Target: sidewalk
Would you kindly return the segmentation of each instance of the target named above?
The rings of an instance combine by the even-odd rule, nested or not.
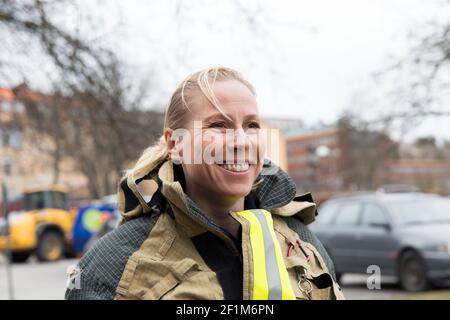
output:
[[[26,263],[12,265],[12,273],[14,288],[14,299],[21,300],[35,299],[40,300],[54,299],[59,300],[64,299],[64,295],[66,286],[66,272],[68,267],[77,263],[77,259],[71,259],[50,263],[40,263],[32,260]],[[9,299],[6,273],[5,257],[0,254],[0,300]]]
[[[42,263],[32,260],[24,264],[13,264],[12,269],[14,287],[15,295],[15,299],[34,299],[41,300],[54,299],[59,300],[64,298],[66,283],[66,272],[68,267],[77,264],[77,259],[71,259],[50,263]],[[408,293],[403,291],[389,279],[383,282],[381,290],[368,290],[366,284],[366,275],[344,275],[342,286],[344,294],[348,300],[400,300],[431,299],[439,299],[450,300],[450,287],[421,293]],[[9,299],[8,294],[5,259],[0,254],[0,300]]]

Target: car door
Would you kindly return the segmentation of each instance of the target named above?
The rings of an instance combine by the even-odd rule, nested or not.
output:
[[[394,271],[397,243],[392,231],[392,224],[389,218],[389,216],[381,206],[375,202],[364,202],[361,215],[361,221],[357,236],[357,241],[360,260],[365,273],[369,265],[376,265],[380,267],[382,273],[390,274]]]
[[[362,207],[361,202],[352,200],[353,201],[342,201],[337,211],[330,227],[331,233],[328,239],[328,248],[335,264],[336,269],[339,273],[350,272],[357,272],[360,268],[358,252],[359,245],[356,241],[357,237],[357,232],[359,228],[360,215]]]

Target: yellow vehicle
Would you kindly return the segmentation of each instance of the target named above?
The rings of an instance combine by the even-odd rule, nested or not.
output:
[[[23,200],[24,210],[11,212],[8,216],[9,226],[9,244],[14,262],[23,262],[27,260],[30,255],[34,253],[39,261],[54,261],[59,259],[64,256],[69,243],[69,238],[74,219],[74,214],[68,210],[68,203],[67,198],[68,190],[65,186],[54,185],[49,188],[37,188],[25,190]],[[5,251],[7,244],[6,225],[4,219],[0,223],[0,251]]]

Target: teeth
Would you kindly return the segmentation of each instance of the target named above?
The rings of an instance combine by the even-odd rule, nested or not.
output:
[[[249,169],[249,164],[247,163],[243,163],[245,164],[220,164],[220,166],[229,171],[239,172],[246,171]]]

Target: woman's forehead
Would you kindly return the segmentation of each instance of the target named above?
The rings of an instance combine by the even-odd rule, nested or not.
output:
[[[225,103],[239,101],[255,101],[256,100],[254,95],[247,86],[240,82],[236,80],[230,80],[228,81],[220,81],[216,82],[213,86],[213,90],[217,98],[220,102]]]
[[[252,92],[243,84],[241,82],[234,80],[228,81],[220,81],[215,83],[213,87],[213,92],[219,103],[219,105],[224,113],[232,117],[237,116],[243,116],[258,115],[258,111],[256,99]],[[220,113],[220,111],[210,103],[206,97],[199,91],[192,97],[190,107],[195,118],[208,118]]]

